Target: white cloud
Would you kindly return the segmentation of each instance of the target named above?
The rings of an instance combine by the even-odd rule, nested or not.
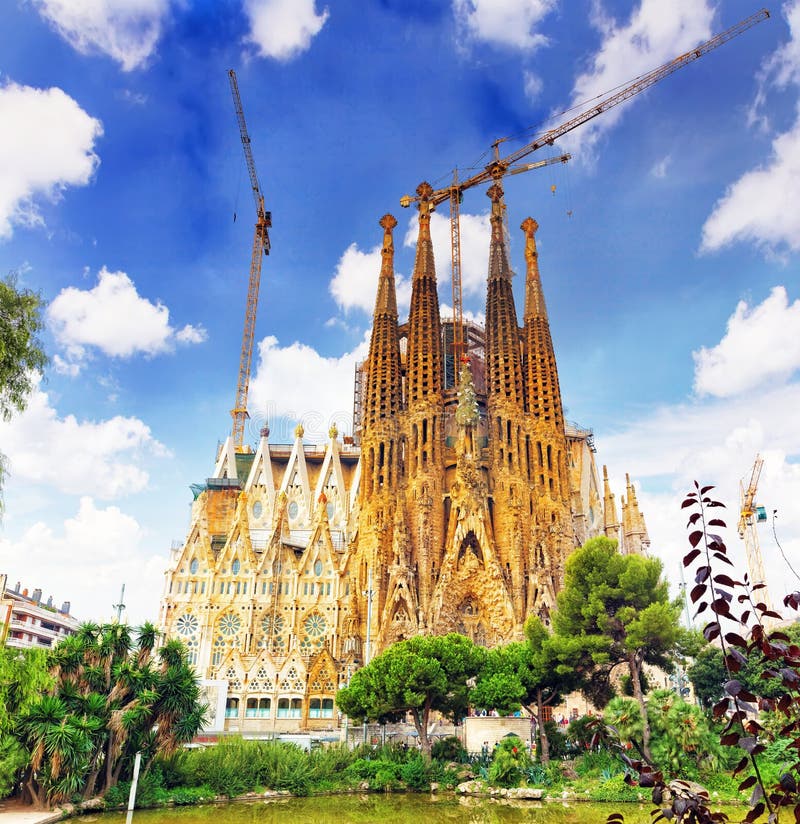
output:
[[[713,395],[719,397],[729,397],[776,379],[785,379],[800,367],[800,299],[789,305],[786,289],[780,285],[773,289],[769,297],[756,307],[751,307],[744,301],[740,301],[728,322],[726,334],[718,344],[710,349],[704,347],[693,353],[695,364],[694,390],[700,395]]]
[[[694,481],[717,486],[713,493],[728,506],[721,514],[728,524],[727,539],[741,570],[745,559],[737,532],[740,478],[747,483],[757,452],[765,459],[756,501],[771,511],[779,509],[778,535],[789,558],[800,554],[800,510],[795,506],[800,492],[800,430],[791,411],[800,408],[800,382],[790,380],[791,364],[800,365],[797,346],[782,336],[800,310],[800,301],[788,307],[784,288],[776,287],[768,299],[752,310],[740,302],[720,343],[697,359],[696,378],[713,387],[720,397],[694,397],[680,404],[663,405],[631,422],[610,435],[597,434],[602,463],[608,463],[618,490],[623,471],[640,482],[639,496],[652,541],[651,551],[663,559],[669,575],[677,582],[679,560],[688,549],[685,530],[686,518],[679,505]],[[765,567],[776,606],[787,588],[797,589],[800,585],[787,571],[766,525],[759,530]],[[762,368],[788,342],[793,352],[781,367],[772,371],[768,385],[756,380],[756,357],[742,352],[745,335],[749,335],[754,350],[762,352]],[[725,378],[738,383],[735,394],[726,392]],[[779,328],[774,331],[766,329],[771,322]],[[736,375],[736,365],[745,376]]]
[[[139,522],[116,507],[98,508],[90,497],[82,497],[75,516],[66,520],[58,530],[40,521],[33,524],[16,539],[0,538],[0,567],[7,571],[11,582],[21,581],[22,587],[43,589],[43,600],[52,594],[55,607],[60,607],[63,601],[71,601],[71,613],[80,620],[110,620],[113,615],[113,605],[118,602],[122,583],[126,585],[125,600],[129,607],[126,616],[133,625],[157,618],[158,600],[162,591],[166,559],[162,552],[150,556],[144,547],[147,535]]]
[[[772,154],[767,164],[747,172],[728,188],[724,195],[715,205],[702,230],[701,252],[715,251],[737,242],[750,241],[774,254],[787,247],[794,252],[800,250],[800,112],[798,118],[791,130],[775,138],[772,145]]]
[[[168,453],[164,446],[153,437],[149,427],[138,418],[118,416],[102,421],[79,421],[72,414],[61,418],[51,404],[48,394],[37,387],[31,395],[26,410],[7,422],[0,422],[0,441],[9,461],[9,471],[14,483],[22,481],[49,486],[65,494],[90,495],[104,499],[113,499],[141,491],[148,486],[149,475],[143,466],[146,456],[165,457]]]
[[[82,54],[104,53],[119,63],[124,71],[130,71],[144,65],[152,54],[161,35],[169,7],[169,0],[32,0],[39,13],[74,49]]]
[[[595,98],[630,82],[636,77],[655,68],[710,37],[714,10],[708,0],[643,0],[624,25],[598,15],[595,22],[603,37],[600,47],[589,61],[589,68],[575,80],[570,107],[597,102]],[[561,139],[558,144],[568,151],[577,152],[579,146],[583,157],[591,159],[594,148],[602,135],[615,126],[631,103],[627,102],[611,109]]]
[[[247,41],[255,45],[259,56],[274,58],[278,60],[290,60],[310,47],[311,41],[321,30],[330,15],[326,6],[318,15],[315,0],[245,0],[244,9],[250,25]]]
[[[356,243],[352,243],[342,255],[337,265],[335,274],[329,285],[329,290],[339,307],[347,311],[351,309],[359,309],[371,315],[374,309],[378,282],[382,262],[380,244],[368,252],[361,251]],[[398,310],[401,314],[409,307],[411,288],[410,279],[395,272],[395,284],[398,306]]]
[[[355,349],[338,357],[325,357],[308,345],[298,342],[282,347],[274,336],[265,337],[258,345],[259,360],[255,376],[250,385],[250,412],[255,420],[268,422],[276,417],[285,417],[291,420],[304,422],[306,439],[320,441],[325,439],[331,421],[335,420],[341,432],[352,431],[353,379],[355,365],[368,356],[370,331]]]
[[[204,327],[188,324],[175,333],[175,340],[180,343],[185,344],[196,344],[204,342],[208,339],[208,335],[207,331]]]
[[[539,97],[543,89],[544,84],[542,78],[529,70],[525,70],[523,73],[524,91],[526,96],[531,102],[535,102]]]
[[[771,256],[781,255],[787,249],[796,253],[800,248],[800,105],[798,105],[796,121],[789,130],[773,138],[771,156],[756,168],[748,171],[732,184],[714,206],[702,229],[701,252],[715,251],[741,241],[752,242]],[[800,1],[783,7],[790,31],[790,40],[765,60],[758,75],[759,88],[748,114],[748,123],[768,131],[770,123],[763,111],[771,85],[781,90],[791,84],[800,85]]]
[[[532,51],[548,43],[547,37],[535,29],[542,21],[557,5],[557,0],[453,0],[452,6],[457,25],[465,37],[492,43],[499,46],[505,46]]]
[[[125,272],[110,272],[104,267],[99,273],[97,285],[88,291],[69,286],[60,292],[48,307],[47,318],[57,342],[66,349],[67,361],[59,358],[58,371],[69,371],[82,364],[91,354],[90,349],[96,349],[111,357],[127,358],[139,353],[153,355],[170,350],[174,343],[187,344],[201,343],[207,339],[206,330],[201,326],[188,325],[178,330],[169,325],[169,309],[160,302],[154,303],[138,294],[136,286]]]
[[[668,169],[671,164],[672,159],[672,155],[669,154],[656,163],[651,170],[651,175],[657,179],[664,179],[667,175]]]
[[[10,83],[0,87],[0,122],[7,125],[0,130],[0,239],[11,237],[13,225],[42,225],[43,220],[34,198],[41,197],[55,202],[68,186],[81,186],[89,183],[99,163],[94,142],[104,133],[100,121],[90,116],[70,97],[59,88],[39,89]]]

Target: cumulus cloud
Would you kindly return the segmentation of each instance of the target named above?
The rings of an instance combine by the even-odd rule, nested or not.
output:
[[[700,252],[712,252],[743,241],[753,243],[771,257],[800,250],[800,104],[798,104],[796,121],[789,130],[773,138],[770,156],[755,168],[748,171],[728,187],[724,195],[717,201],[702,230]],[[790,40],[764,61],[758,77],[759,87],[755,100],[748,114],[748,125],[756,124],[768,131],[770,124],[761,110],[772,87],[782,90],[791,84],[800,85],[800,0],[783,7],[790,31]]]
[[[0,130],[0,239],[10,238],[14,225],[40,225],[44,222],[35,199],[41,197],[56,202],[68,186],[82,186],[89,183],[99,163],[94,144],[104,132],[100,121],[90,116],[70,97],[59,88],[40,89],[10,83],[0,87],[0,121],[7,126]]]
[[[148,486],[149,476],[144,466],[147,457],[163,457],[168,455],[166,448],[154,438],[148,426],[138,418],[118,416],[102,421],[80,421],[73,415],[61,417],[51,404],[50,396],[37,387],[31,395],[26,410],[7,422],[0,422],[0,441],[9,461],[9,470],[15,481],[23,481],[48,486],[67,494],[85,494],[104,499],[114,499],[143,490]]]
[[[499,46],[510,47],[532,51],[547,44],[549,39],[536,28],[557,5],[557,0],[453,0],[452,8],[456,23],[463,37],[487,42]]]
[[[700,395],[713,395],[719,397],[729,397],[751,389],[769,381],[788,377],[800,367],[800,299],[789,305],[786,289],[780,285],[773,289],[769,297],[753,308],[744,301],[740,301],[728,322],[726,334],[717,345],[709,349],[704,347],[693,353],[695,364],[694,390]]]
[[[158,601],[163,587],[163,571],[167,563],[163,553],[151,554],[145,549],[147,535],[138,521],[115,506],[99,508],[91,497],[82,497],[76,514],[56,529],[40,521],[33,524],[15,539],[0,538],[0,566],[8,572],[10,581],[20,580],[24,588],[42,588],[44,600],[52,594],[55,607],[60,607],[63,601],[71,601],[71,613],[81,620],[110,620],[114,615],[113,604],[117,602],[122,584],[126,586],[127,619],[134,625],[157,618]]]
[[[130,71],[144,65],[153,53],[162,32],[169,9],[169,0],[32,0],[40,15],[80,54],[104,53],[119,63],[124,71]]]
[[[575,80],[570,107],[596,102],[595,98],[631,81],[636,77],[655,68],[710,37],[714,8],[708,0],[672,0],[668,3],[658,0],[642,0],[626,23],[618,23],[598,13],[594,21],[603,36],[598,51],[589,59],[589,68]],[[579,147],[583,156],[591,158],[593,149],[603,134],[612,129],[619,121],[631,102],[618,106],[561,139],[558,143],[567,150],[575,152]]]
[[[791,130],[774,138],[770,159],[763,165],[747,172],[729,187],[715,205],[702,230],[701,252],[712,252],[731,245],[736,242],[749,241],[774,254],[787,247],[793,252],[800,250],[800,111],[797,120]]]
[[[250,413],[256,421],[270,421],[279,416],[303,423],[307,440],[320,441],[325,439],[331,422],[336,421],[341,432],[352,432],[353,377],[356,364],[364,360],[369,352],[369,330],[355,349],[338,357],[327,357],[300,341],[282,347],[274,336],[268,336],[259,343],[258,350],[259,360],[256,373],[250,384]]]
[[[367,252],[361,251],[356,243],[352,243],[345,251],[338,262],[334,276],[329,285],[329,290],[339,307],[344,310],[358,309],[369,314],[373,312],[376,297],[378,280],[382,262],[380,244]],[[395,284],[397,296],[398,310],[401,314],[409,308],[411,289],[410,279],[395,271]]]
[[[677,404],[664,404],[620,426],[614,433],[597,432],[602,463],[608,463],[618,489],[624,471],[641,482],[639,497],[653,542],[651,550],[664,560],[666,571],[677,582],[679,558],[687,551],[685,520],[680,508],[681,499],[695,481],[716,485],[715,495],[726,503],[727,541],[741,570],[745,564],[744,554],[736,530],[740,478],[747,482],[757,452],[765,459],[756,502],[778,512],[779,539],[790,558],[800,552],[800,512],[795,505],[800,493],[800,433],[791,410],[800,409],[800,384],[791,374],[800,364],[800,351],[787,334],[792,325],[796,331],[800,302],[788,305],[785,289],[776,286],[769,297],[755,308],[739,303],[718,345],[695,354],[697,388],[707,393]],[[790,579],[768,528],[762,528],[760,537],[768,581],[776,605],[788,585],[796,589],[799,583]],[[745,335],[754,352],[745,352]],[[774,369],[769,361],[777,357],[779,362]],[[788,344],[790,351],[785,356],[781,349]]]
[[[288,61],[309,48],[312,40],[321,30],[330,15],[327,7],[318,14],[315,0],[245,0],[244,8],[250,27],[246,42],[254,45],[259,56]]]
[[[196,344],[207,340],[207,333],[203,327],[189,324],[178,330],[169,324],[169,309],[160,302],[154,303],[138,294],[135,284],[124,271],[110,272],[105,267],[99,272],[97,285],[87,291],[72,287],[63,288],[47,309],[48,323],[59,345],[65,348],[67,359],[60,359],[56,366],[62,371],[73,370],[91,356],[91,350],[98,350],[109,357],[128,358],[139,353],[153,355],[170,350],[174,344]]]

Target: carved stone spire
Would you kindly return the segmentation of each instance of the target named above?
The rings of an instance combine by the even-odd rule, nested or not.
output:
[[[519,330],[511,282],[512,275],[508,260],[503,233],[503,189],[495,182],[486,193],[492,201],[490,254],[486,311],[486,381],[489,401],[503,399],[522,407],[523,402],[522,383],[522,369]]]
[[[423,182],[416,188],[419,198],[419,233],[412,282],[412,291],[408,329],[407,380],[407,399],[409,407],[429,397],[436,398],[442,394],[441,335],[436,276],[430,228],[430,208],[429,198],[433,190],[428,182]]]
[[[643,515],[640,511],[635,489],[626,472],[626,494],[627,498],[623,500],[622,526],[623,530],[623,553],[628,554],[646,554],[650,541]]]
[[[378,285],[369,355],[365,370],[366,386],[364,397],[363,420],[366,433],[379,420],[393,417],[401,410],[401,365],[397,323],[398,319],[393,264],[394,251],[392,233],[398,221],[388,213],[379,222],[384,231],[382,254],[382,264]]]
[[[607,472],[607,468],[604,464],[603,469],[604,495],[604,534],[611,539],[618,540],[620,524],[617,512],[614,494],[611,491]]]
[[[525,376],[527,411],[539,420],[552,422],[559,432],[563,432],[564,426],[562,404],[555,355],[539,272],[535,236],[538,225],[536,221],[529,217],[520,225],[526,236],[526,293],[524,322],[526,363]]]

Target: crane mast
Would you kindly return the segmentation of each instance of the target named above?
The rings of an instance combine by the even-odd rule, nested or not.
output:
[[[256,208],[256,218],[252,250],[246,307],[235,402],[231,412],[232,420],[232,441],[236,451],[241,451],[243,447],[245,423],[248,417],[247,405],[253,345],[263,256],[269,254],[270,242],[268,230],[271,226],[271,213],[264,208],[264,198],[260,188],[245,119],[235,71],[231,69],[228,74],[245,158]]]
[[[754,597],[756,603],[763,602],[769,612],[773,610],[765,574],[757,527],[757,522],[766,520],[766,513],[763,507],[758,507],[755,498],[763,464],[762,456],[756,455],[748,486],[745,489],[744,480],[740,481],[740,514],[738,524],[738,533],[745,546],[746,559],[752,585],[762,585]],[[771,619],[764,617],[764,623],[770,623]]]
[[[463,191],[489,181],[498,181],[506,175],[515,174],[539,167],[547,163],[518,165],[525,157],[546,146],[552,146],[556,140],[589,121],[644,91],[656,83],[766,19],[770,16],[768,9],[762,9],[696,47],[653,70],[640,76],[622,89],[606,96],[596,104],[561,124],[543,133],[530,142],[503,158],[499,157],[499,147],[507,138],[498,139],[492,145],[495,157],[485,168],[459,183],[455,177],[451,185],[434,191],[427,199],[431,210],[446,200],[450,201],[452,277],[454,312],[454,356],[461,356],[461,350],[456,348],[456,340],[461,347],[463,340],[463,323],[461,283],[459,208]],[[407,207],[421,198],[407,195],[400,199],[401,206]]]

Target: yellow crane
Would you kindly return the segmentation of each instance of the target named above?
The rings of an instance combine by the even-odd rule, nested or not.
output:
[[[269,254],[270,244],[268,230],[271,226],[271,212],[264,209],[264,197],[260,187],[251,148],[251,141],[248,133],[235,71],[231,69],[228,74],[242,143],[256,209],[256,218],[250,268],[246,308],[239,367],[235,404],[231,411],[233,421],[232,430],[232,441],[236,451],[242,451],[243,446],[245,422],[249,416],[247,404],[253,344],[263,256]]]
[[[738,534],[744,542],[747,563],[751,585],[764,585],[753,594],[756,603],[762,602],[770,612],[774,610],[767,585],[757,527],[757,523],[767,521],[765,508],[756,504],[756,493],[763,465],[763,460],[760,455],[756,455],[749,483],[745,489],[744,480],[740,480],[740,514],[738,524]],[[765,618],[763,623],[770,624],[773,619]]]
[[[463,192],[471,187],[490,181],[499,181],[502,177],[540,167],[548,163],[520,164],[524,158],[545,146],[552,146],[557,139],[587,122],[633,97],[676,71],[770,17],[768,9],[762,9],[700,45],[636,79],[622,89],[611,93],[589,108],[561,124],[541,134],[532,141],[503,158],[499,157],[499,146],[508,138],[500,138],[492,144],[494,155],[492,162],[471,177],[459,182],[456,175],[450,185],[434,191],[427,199],[430,209],[447,200],[450,204],[452,282],[454,319],[453,352],[456,360],[463,356],[463,312],[462,305],[459,213]],[[419,196],[404,195],[399,202],[405,208],[420,200]]]

